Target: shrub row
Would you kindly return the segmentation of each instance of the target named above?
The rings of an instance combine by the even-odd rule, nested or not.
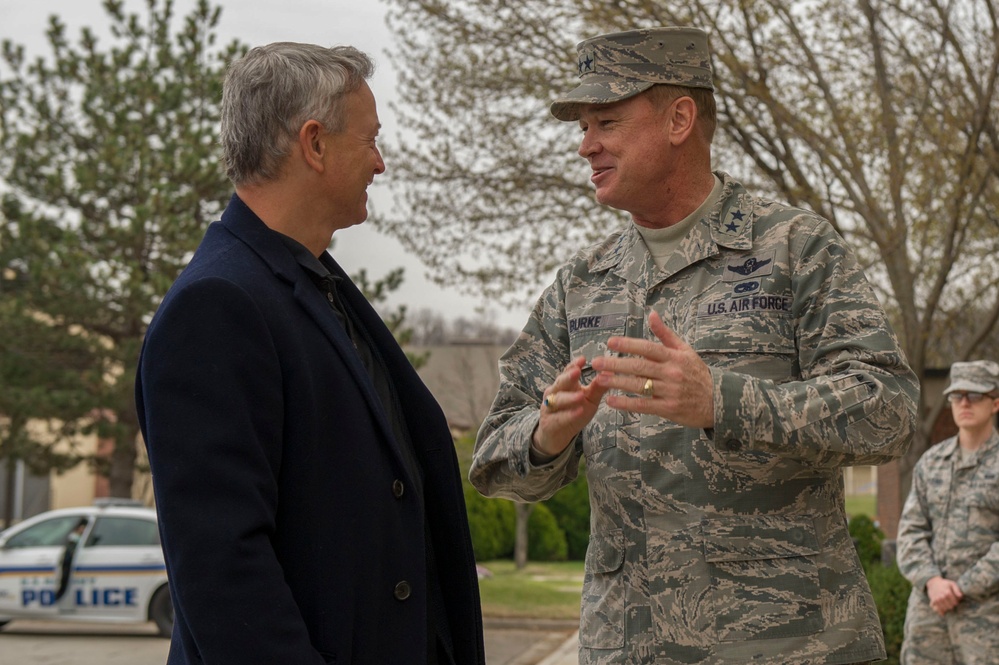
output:
[[[585,478],[581,470],[579,477],[547,501],[534,505],[528,521],[528,558],[533,561],[583,560],[589,537],[589,514],[588,491]],[[513,557],[516,516],[512,501],[482,497],[466,480],[464,493],[474,553],[477,561]]]
[[[912,586],[902,575],[895,564],[887,565],[882,564],[881,552],[884,534],[868,516],[859,515],[849,520],[849,529],[872,591],[885,639],[887,658],[884,662],[888,665],[898,665],[903,636],[903,629],[908,599]]]

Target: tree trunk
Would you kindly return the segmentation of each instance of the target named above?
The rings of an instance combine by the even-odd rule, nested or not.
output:
[[[514,562],[517,569],[522,569],[526,566],[528,559],[528,524],[530,515],[533,509],[533,504],[525,503],[515,503],[515,512],[516,516],[515,529]]]
[[[6,475],[6,491],[4,511],[4,518],[3,529],[13,525],[15,497],[16,460],[10,455],[5,459]]]

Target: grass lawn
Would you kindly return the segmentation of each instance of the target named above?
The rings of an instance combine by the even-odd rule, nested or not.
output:
[[[558,619],[578,619],[583,573],[583,562],[529,563],[524,569],[517,571],[512,560],[494,560],[480,564],[492,573],[492,577],[479,580],[483,614],[488,617]]]
[[[848,516],[866,515],[873,520],[877,520],[876,495],[872,494],[859,494],[855,495],[847,495],[845,498],[845,505]]]

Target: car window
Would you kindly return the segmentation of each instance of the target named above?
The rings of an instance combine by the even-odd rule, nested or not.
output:
[[[6,543],[5,548],[12,549],[31,547],[60,546],[65,544],[68,534],[81,519],[81,515],[69,515],[46,520],[25,529],[9,538]]]
[[[138,518],[118,517],[100,517],[94,526],[86,543],[86,547],[113,546],[156,546],[160,544],[156,523],[150,520]]]

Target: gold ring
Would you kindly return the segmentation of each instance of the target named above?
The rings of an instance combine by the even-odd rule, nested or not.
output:
[[[642,395],[647,398],[652,397],[654,393],[654,386],[652,378],[648,378],[645,383],[642,390]]]
[[[556,400],[555,395],[558,393],[551,393],[543,399],[544,406],[550,411],[553,412],[557,411]]]

